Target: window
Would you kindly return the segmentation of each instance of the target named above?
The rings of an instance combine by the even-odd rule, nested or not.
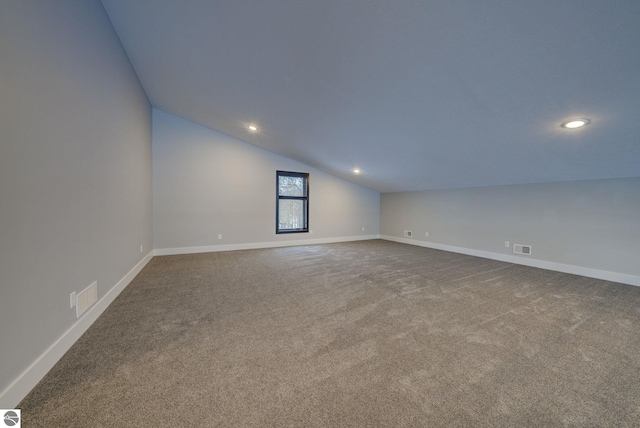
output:
[[[308,232],[308,207],[309,185],[309,174],[293,172],[277,171],[277,187],[276,210],[276,233],[285,233]]]

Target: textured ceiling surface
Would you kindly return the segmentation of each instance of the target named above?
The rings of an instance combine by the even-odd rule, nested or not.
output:
[[[433,1],[341,0],[314,1],[282,0],[102,0],[153,106],[186,119],[381,192],[640,176],[640,0]],[[589,117],[593,123],[579,130],[564,130],[559,123],[572,117]],[[261,128],[255,135],[245,128],[250,121]],[[350,172],[355,166],[364,171],[357,177]]]

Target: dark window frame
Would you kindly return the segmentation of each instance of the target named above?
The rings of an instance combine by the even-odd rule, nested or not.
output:
[[[276,171],[276,234],[299,233],[309,233],[309,173],[294,172],[288,171]],[[300,200],[304,202],[304,225],[302,228],[294,229],[280,229],[280,216],[279,209],[281,200]],[[303,196],[290,196],[280,195],[280,177],[296,177],[303,178],[305,187],[304,194]]]

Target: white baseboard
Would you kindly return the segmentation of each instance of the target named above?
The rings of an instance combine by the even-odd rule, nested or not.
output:
[[[640,286],[640,276],[626,274],[596,269],[541,260],[532,258],[526,255],[527,258],[519,256],[465,248],[435,243],[385,235],[380,235],[380,239],[441,250],[469,255],[539,268],[589,277],[637,286]]]
[[[332,243],[355,241],[364,240],[379,239],[380,235],[366,235],[364,236],[354,236],[327,238],[267,242],[234,244],[188,247],[167,248],[155,249],[154,255],[158,256],[167,255],[190,254],[212,252],[242,250],[281,247],[310,245]]]
[[[51,369],[71,347],[126,287],[153,257],[153,252],[150,252],[100,299],[90,308],[59,338],[5,389],[0,394],[0,408],[15,408],[20,402]]]

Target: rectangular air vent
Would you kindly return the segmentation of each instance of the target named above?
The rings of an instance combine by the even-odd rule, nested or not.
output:
[[[531,246],[527,245],[515,244],[513,244],[513,253],[518,254],[527,255],[531,255]]]
[[[77,293],[76,298],[76,313],[77,319],[92,305],[97,301],[97,282],[95,282],[83,290]]]
[[[412,231],[410,230],[404,230],[404,236],[407,237],[412,237]]]

